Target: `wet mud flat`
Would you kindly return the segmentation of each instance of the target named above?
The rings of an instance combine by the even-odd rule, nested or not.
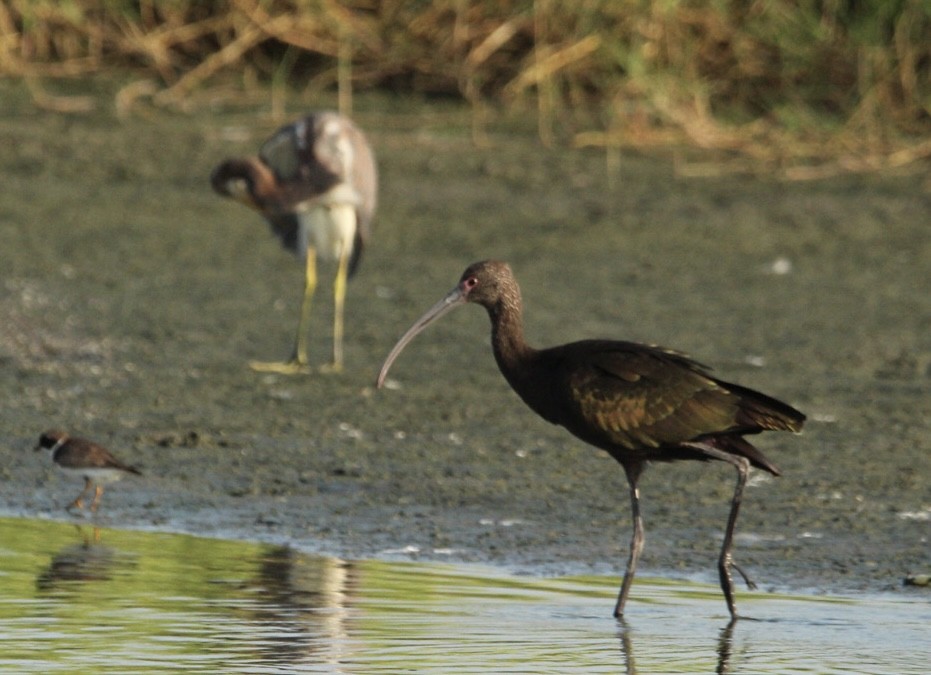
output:
[[[119,121],[105,108],[96,116],[67,116],[34,110],[23,90],[5,82],[0,110],[0,271],[0,389],[0,510],[17,515],[58,515],[81,486],[56,475],[31,447],[41,430],[56,425],[96,439],[146,473],[107,490],[100,519],[106,524],[290,543],[301,549],[347,557],[392,557],[488,562],[531,573],[621,572],[629,536],[629,509],[623,472],[610,458],[534,417],[508,388],[490,356],[487,319],[478,308],[461,309],[411,344],[393,368],[391,389],[372,389],[382,359],[409,323],[453,285],[468,262],[491,256],[510,261],[523,288],[528,339],[538,347],[591,336],[656,342],[687,352],[722,376],[786,400],[810,416],[804,435],[769,434],[758,443],[784,472],[777,480],[754,474],[738,524],[736,559],[765,587],[838,592],[901,589],[903,576],[931,568],[931,197],[926,174],[844,177],[821,182],[788,184],[753,177],[677,178],[669,157],[624,153],[617,173],[607,176],[601,153],[542,149],[527,130],[499,130],[486,150],[471,146],[465,109],[359,97],[355,119],[370,133],[383,177],[375,235],[347,295],[346,373],[289,378],[251,372],[246,362],[287,356],[297,316],[302,270],[278,245],[258,216],[211,194],[208,171],[227,155],[251,152],[282,120],[241,112],[157,113]],[[641,483],[647,537],[642,572],[710,580],[732,490],[733,471],[716,463],[651,466]],[[312,322],[311,359],[321,365],[329,354],[329,289],[322,288]]]

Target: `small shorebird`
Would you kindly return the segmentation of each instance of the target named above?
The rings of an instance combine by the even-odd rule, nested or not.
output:
[[[103,485],[121,479],[126,473],[142,475],[139,470],[118,460],[105,448],[89,440],[70,436],[64,432],[56,430],[48,430],[41,435],[35,449],[37,451],[43,449],[49,450],[53,463],[65,473],[84,477],[85,485],[83,491],[65,509],[77,508],[84,509],[84,496],[95,486],[94,497],[90,507],[91,512],[96,512],[103,492]]]
[[[249,365],[255,370],[288,374],[308,371],[307,332],[311,302],[317,286],[316,260],[337,262],[334,290],[333,360],[328,370],[339,372],[343,366],[343,312],[347,281],[357,269],[363,249],[370,237],[372,220],[376,206],[378,176],[373,152],[362,131],[348,118],[335,112],[324,111],[314,113],[280,129],[262,145],[257,156],[227,159],[215,168],[211,175],[211,185],[218,194],[235,199],[263,215],[284,247],[305,262],[304,293],[293,353],[289,361],[281,362],[254,362]]]

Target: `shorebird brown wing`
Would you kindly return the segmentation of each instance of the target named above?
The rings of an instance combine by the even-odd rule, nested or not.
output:
[[[89,440],[78,438],[71,438],[54,452],[55,462],[64,469],[116,469],[138,474],[140,473],[136,468],[127,465],[117,459],[105,448]]]

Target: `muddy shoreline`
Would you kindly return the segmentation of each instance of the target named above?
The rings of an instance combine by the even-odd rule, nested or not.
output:
[[[54,518],[81,487],[57,476],[31,448],[41,430],[56,425],[94,438],[146,472],[107,491],[100,519],[106,525],[293,543],[300,549],[350,558],[378,556],[493,563],[526,573],[621,572],[630,528],[624,473],[608,457],[539,420],[508,390],[489,353],[487,317],[475,307],[460,310],[413,343],[392,369],[393,388],[374,392],[373,379],[384,356],[409,323],[453,285],[467,263],[490,256],[510,260],[524,291],[528,339],[539,346],[598,336],[655,342],[690,353],[722,376],[791,402],[810,416],[803,436],[771,434],[758,444],[784,472],[778,480],[755,475],[738,524],[736,559],[766,588],[843,592],[897,590],[906,574],[931,569],[931,197],[926,174],[855,176],[814,183],[785,184],[754,177],[676,178],[667,157],[626,154],[610,181],[599,153],[541,149],[529,132],[501,132],[488,150],[469,144],[467,110],[358,99],[356,119],[369,131],[379,159],[383,187],[373,243],[348,291],[345,374],[290,377],[256,374],[246,362],[286,356],[296,319],[302,272],[255,215],[212,194],[206,176],[224,156],[251,151],[278,123],[257,113],[232,112],[114,119],[111,113],[74,117],[33,110],[24,89],[3,83],[0,210],[0,382],[5,398],[0,415],[0,512]],[[730,467],[690,463],[650,467],[642,483],[647,538],[642,572],[711,580],[733,480]],[[329,302],[324,288],[313,320],[312,359],[322,364],[329,349]]]

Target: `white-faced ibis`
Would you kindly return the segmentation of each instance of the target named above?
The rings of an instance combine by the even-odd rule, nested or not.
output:
[[[251,364],[255,370],[285,373],[306,372],[308,368],[306,339],[311,303],[317,284],[316,260],[335,261],[337,266],[334,287],[333,359],[330,369],[338,372],[343,366],[343,312],[347,281],[357,270],[363,249],[369,240],[377,197],[377,172],[373,152],[363,133],[351,120],[335,112],[324,111],[312,114],[280,129],[262,145],[258,155],[225,160],[212,171],[211,182],[215,192],[238,200],[262,214],[285,247],[305,262],[304,294],[292,358],[285,362],[255,362]]]
[[[90,507],[91,511],[97,511],[103,491],[103,485],[120,479],[127,474],[142,475],[139,470],[118,460],[105,448],[89,440],[70,436],[64,432],[56,430],[48,430],[41,435],[35,449],[37,451],[42,449],[49,450],[53,463],[65,473],[84,477],[85,481],[84,489],[66,508],[84,509],[83,498],[94,486],[95,490],[94,497]]]
[[[800,431],[806,416],[788,405],[756,391],[711,377],[706,367],[677,352],[655,346],[612,340],[586,340],[541,350],[533,349],[524,340],[520,289],[507,263],[483,260],[468,267],[455,288],[428,311],[401,338],[385,360],[376,384],[382,386],[390,367],[405,346],[428,325],[458,305],[470,302],[484,306],[491,320],[493,352],[498,365],[509,384],[532,410],[549,422],[560,425],[585,442],[604,450],[623,466],[629,483],[633,522],[629,558],[613,615],[622,616],[644,541],[638,482],[647,462],[685,460],[719,460],[735,466],[738,475],[718,564],[720,582],[731,616],[736,618],[731,567],[735,568],[752,588],[752,583],[732,560],[732,541],[742,495],[751,465],[779,476],[779,470],[743,436],[769,430]]]

